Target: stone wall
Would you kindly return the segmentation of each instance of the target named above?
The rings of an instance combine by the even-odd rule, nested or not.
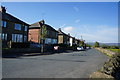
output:
[[[109,59],[109,60],[105,62],[103,67],[102,67],[100,71],[103,73],[105,73],[105,74],[113,76],[116,80],[120,80],[120,54],[117,54],[115,55]]]
[[[104,53],[109,56],[110,56],[110,59],[105,62],[103,66],[99,71],[104,74],[112,76],[117,80],[120,80],[120,53],[116,53],[105,49],[99,48],[94,48],[96,49],[103,53]]]

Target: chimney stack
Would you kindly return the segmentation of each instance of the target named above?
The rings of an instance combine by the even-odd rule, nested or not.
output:
[[[70,36],[70,33],[68,33],[68,36]]]
[[[58,31],[61,31],[61,28],[59,28]]]
[[[0,11],[4,12],[5,14],[6,12],[6,8],[2,6],[1,7]]]
[[[39,21],[43,24],[45,24],[45,21],[43,20]]]

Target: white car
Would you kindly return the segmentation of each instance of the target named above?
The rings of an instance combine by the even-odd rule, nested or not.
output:
[[[84,48],[80,46],[81,47],[77,47],[77,50],[84,50]]]

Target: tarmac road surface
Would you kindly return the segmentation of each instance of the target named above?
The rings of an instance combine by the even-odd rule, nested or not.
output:
[[[96,71],[100,69],[103,65],[104,63],[108,58],[107,56],[100,52],[94,49],[88,49],[90,50],[82,51],[76,51],[68,53],[64,53],[49,55],[35,56],[31,56],[15,58],[3,58],[2,61],[2,77],[5,78],[88,78],[91,73]]]

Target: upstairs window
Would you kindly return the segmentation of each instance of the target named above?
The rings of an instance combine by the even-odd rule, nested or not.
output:
[[[24,31],[27,31],[28,30],[28,26],[25,26],[24,29]]]
[[[7,22],[6,21],[2,21],[2,27],[7,27]]]
[[[18,24],[16,22],[14,28],[17,30],[21,30],[21,24]]]

